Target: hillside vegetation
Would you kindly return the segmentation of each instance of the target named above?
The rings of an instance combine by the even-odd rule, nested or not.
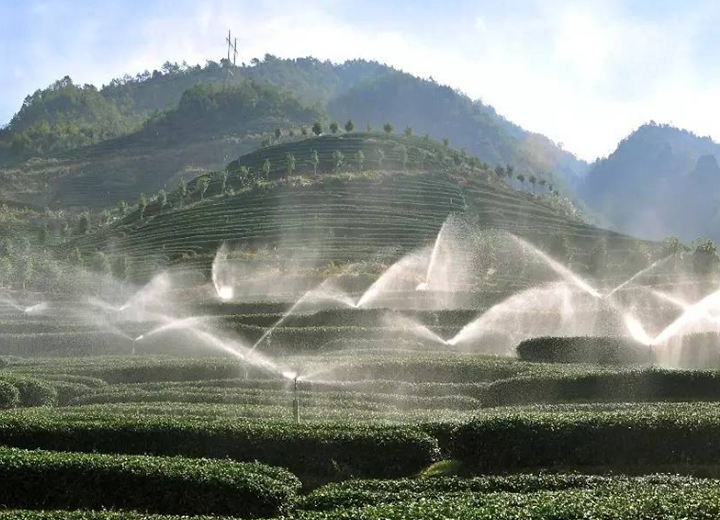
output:
[[[90,85],[76,85],[67,77],[28,97],[11,122],[0,133],[0,200],[40,207],[54,205],[99,208],[158,189],[186,170],[192,174],[219,169],[231,159],[273,137],[275,128],[297,127],[313,119],[327,122],[326,111],[342,122],[352,117],[362,129],[368,121],[377,129],[387,121],[400,130],[411,127],[416,134],[448,139],[457,148],[463,148],[493,165],[509,165],[526,178],[543,176],[556,185],[575,185],[587,166],[542,136],[529,133],[501,117],[490,107],[442,85],[404,74],[379,63],[356,60],[338,64],[307,58],[285,61],[269,55],[237,68],[224,61],[195,67],[166,63],[162,70],[126,76],[100,88]],[[84,195],[79,199],[67,194],[77,189],[77,184],[88,185]],[[240,92],[247,94],[240,104],[228,101]],[[255,94],[271,104],[252,104]]]
[[[66,245],[66,252],[76,248],[87,258],[100,249],[114,258],[134,258],[136,274],[148,273],[160,267],[177,264],[207,269],[217,248],[226,241],[254,250],[270,247],[278,256],[300,260],[307,254],[315,263],[379,260],[378,255],[393,258],[432,241],[449,213],[466,213],[480,225],[509,230],[524,236],[566,235],[578,248],[582,242],[611,238],[611,247],[626,249],[631,239],[586,225],[569,202],[548,192],[543,196],[518,192],[508,186],[489,165],[427,138],[356,132],[339,135],[326,135],[260,149],[231,162],[226,171],[200,176],[171,193],[148,201],[130,213]]]

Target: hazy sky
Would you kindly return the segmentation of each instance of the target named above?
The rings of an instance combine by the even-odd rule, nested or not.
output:
[[[0,124],[8,122],[26,95],[67,74],[77,82],[101,84],[116,76],[157,68],[166,60],[199,63],[225,56],[224,39],[229,28],[237,36],[241,62],[270,53],[280,57],[312,56],[338,61],[356,57],[379,60],[423,77],[431,76],[495,107],[501,114],[530,130],[542,132],[582,158],[591,159],[612,152],[618,141],[647,120],[671,123],[720,140],[720,0],[597,0],[489,0],[444,2],[369,0],[288,1],[200,0],[0,0]]]

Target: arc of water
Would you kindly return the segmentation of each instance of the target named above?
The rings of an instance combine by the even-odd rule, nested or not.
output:
[[[339,302],[350,307],[357,307],[348,296],[334,288],[328,289],[331,280],[326,279],[321,284],[305,293],[291,306],[289,310],[284,313],[282,317],[271,326],[256,342],[249,351],[251,355],[258,346],[262,344],[274,331],[277,328],[303,304],[307,302],[312,298],[327,299]]]
[[[655,337],[652,343],[654,345],[663,343],[680,332],[685,328],[700,319],[706,317],[711,309],[716,308],[720,305],[720,289],[705,297],[698,302],[688,307],[682,314]]]
[[[511,233],[507,234],[526,250],[531,252],[546,263],[550,268],[567,281],[571,282],[576,286],[594,297],[600,299],[602,298],[601,294],[585,280],[563,265],[554,259],[528,242]]]
[[[619,285],[614,288],[603,297],[605,298],[609,298],[616,292],[620,290],[635,281],[636,279],[669,260],[674,255],[670,255],[654,262],[650,265],[636,273],[628,279]]]
[[[164,324],[157,327],[135,338],[134,341],[140,341],[157,334],[161,334],[170,330],[185,329],[191,329],[197,324],[210,318],[206,316],[194,316],[189,318],[176,319],[166,318],[168,321]]]

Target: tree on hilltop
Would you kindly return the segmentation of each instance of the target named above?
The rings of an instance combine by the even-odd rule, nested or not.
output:
[[[352,132],[354,128],[354,124],[352,120],[353,119],[348,119],[344,127],[346,132],[348,133]]]
[[[288,176],[292,176],[294,174],[296,166],[296,160],[293,154],[287,153],[286,156],[286,164],[287,172]]]
[[[323,131],[322,126],[320,122],[315,122],[312,127],[312,129],[313,133],[317,136],[321,135]]]
[[[338,133],[339,127],[337,122],[334,121],[330,123],[329,128],[332,134],[335,135]]]
[[[393,126],[390,122],[386,122],[383,126],[383,131],[387,134],[391,134],[393,131]]]
[[[363,166],[365,158],[365,156],[362,150],[358,150],[355,155],[355,157],[358,167],[358,171],[361,172],[363,171]]]
[[[343,153],[339,150],[335,150],[332,157],[333,159],[334,170],[337,174],[342,166],[344,162],[344,157]]]
[[[271,169],[271,163],[268,157],[264,161],[262,169],[264,177],[265,180],[269,180],[269,177]]]
[[[312,164],[314,172],[314,175],[317,176],[317,172],[319,163],[320,162],[319,157],[317,150],[313,149],[310,156],[310,163]]]
[[[377,150],[376,148],[376,154],[378,165],[378,169],[382,169],[382,165],[385,157],[385,153],[382,149],[378,148]]]
[[[209,186],[209,179],[206,177],[202,177],[198,182],[197,186],[197,190],[200,194],[200,199],[203,200],[206,192]]]
[[[408,125],[405,129],[404,131],[404,135],[407,137],[411,137],[413,134],[413,129],[412,127]]]

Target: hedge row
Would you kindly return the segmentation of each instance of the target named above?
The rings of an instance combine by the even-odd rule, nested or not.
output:
[[[450,493],[436,497],[418,497],[407,500],[353,508],[340,508],[328,511],[307,512],[293,517],[304,520],[419,520],[445,520],[449,519],[476,520],[573,520],[577,519],[602,520],[654,519],[673,520],[686,520],[718,518],[720,514],[719,490],[717,484],[678,485],[618,483],[618,484],[588,489],[569,489],[557,491],[540,491],[529,493],[499,492],[493,493]]]
[[[116,512],[108,511],[90,511],[84,510],[67,511],[63,510],[49,511],[17,510],[8,510],[6,511],[0,511],[0,520],[224,520],[231,520],[235,517],[201,516],[188,517],[187,515],[161,515],[141,513],[129,511]]]
[[[180,455],[192,457],[228,458],[238,461],[256,461],[288,468],[298,474],[325,475],[349,474],[360,476],[402,476],[417,472],[435,459],[438,453],[437,441],[416,426],[380,426],[337,424],[292,424],[258,420],[224,420],[208,418],[161,416],[93,417],[90,411],[86,420],[75,412],[71,422],[59,411],[44,410],[42,414],[14,412],[0,417],[0,444],[24,448],[38,448],[63,451],[167,455]]]
[[[0,373],[0,409],[6,409],[21,406],[25,407],[55,405],[58,400],[58,393],[54,386],[48,382],[42,381],[38,379],[17,376],[10,374]]]
[[[439,477],[392,480],[362,480],[358,479],[328,484],[315,490],[303,498],[300,507],[308,511],[328,511],[341,508],[361,507],[386,503],[404,502],[421,499],[425,500],[441,497],[448,494],[467,493],[496,493],[500,492],[521,493],[533,493],[541,491],[559,491],[577,489],[590,489],[621,484],[637,486],[661,485],[676,488],[684,486],[707,485],[708,481],[697,478],[662,475],[654,475],[642,477],[609,477],[593,475],[571,474],[548,474],[520,474],[504,476],[484,476],[471,478]],[[715,484],[719,491],[720,485]]]
[[[158,457],[29,451],[10,448],[0,448],[0,502],[5,507],[36,509],[128,509],[154,513],[185,514],[240,514],[245,517],[266,517],[288,512],[294,504],[300,481],[287,471],[261,464],[176,457]]]
[[[529,404],[587,402],[633,402],[656,401],[720,401],[720,371],[686,371],[647,369],[618,372],[606,371],[591,373],[533,375],[505,379],[491,383],[485,387],[482,401],[484,406],[505,406]]]
[[[540,337],[524,340],[515,348],[519,358],[526,361],[554,363],[587,363],[603,365],[622,365],[644,363],[650,363],[653,359],[649,349],[627,338],[607,337],[593,337],[582,336],[578,337]]]
[[[545,468],[603,466],[618,468],[626,466],[651,466],[720,464],[720,444],[716,443],[720,427],[720,407],[711,403],[673,404],[664,403],[622,406],[614,410],[609,408],[568,410],[549,408],[545,410],[507,411],[480,417],[458,426],[451,434],[451,455],[477,471],[509,471],[520,468],[541,467]]]

